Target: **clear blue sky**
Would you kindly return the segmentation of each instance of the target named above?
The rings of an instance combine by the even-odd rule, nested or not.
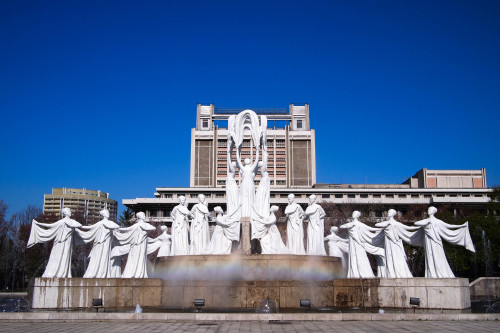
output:
[[[349,183],[400,183],[423,167],[441,169],[470,169],[487,168],[488,185],[500,184],[499,146],[500,72],[500,1],[118,1],[0,1],[0,196],[10,207],[11,214],[30,204],[42,205],[43,193],[50,193],[52,187],[82,187],[110,192],[112,199],[152,197],[157,186],[189,186],[190,130],[195,124],[196,103],[211,103],[224,107],[287,107],[289,103],[310,103],[311,127],[317,130],[317,182]]]

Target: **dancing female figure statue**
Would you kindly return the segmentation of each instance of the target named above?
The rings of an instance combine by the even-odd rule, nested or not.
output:
[[[240,191],[241,209],[241,215],[246,217],[251,215],[251,208],[254,203],[255,197],[255,186],[254,179],[257,172],[259,159],[259,149],[256,150],[256,157],[255,161],[252,165],[250,158],[245,158],[244,165],[241,163],[240,150],[239,148],[237,151],[237,163],[240,171],[241,179]]]
[[[109,210],[105,209],[99,212],[103,219],[91,226],[81,226],[82,230],[76,229],[76,231],[79,236],[85,243],[89,243],[93,242],[93,246],[89,256],[89,263],[83,278],[120,278],[121,266],[111,258],[111,254],[114,230],[118,229],[119,225],[109,219]]]
[[[148,237],[147,252],[149,254],[154,253],[158,249],[157,257],[165,257],[170,255],[171,237],[168,233],[168,226],[161,226],[160,228],[163,232],[157,237],[153,239]]]
[[[306,209],[304,216],[308,217],[309,221],[307,231],[307,255],[321,255],[326,256],[326,253],[324,243],[324,218],[326,214],[322,207],[316,203],[316,195],[312,194],[309,198],[309,205]]]
[[[261,244],[262,254],[289,254],[290,252],[283,242],[276,224],[276,219],[275,212],[280,209],[276,206],[271,206],[270,210],[270,214],[266,216],[261,214],[255,210],[255,207],[252,207],[252,239],[259,239]]]
[[[380,229],[373,228],[366,225],[358,220],[361,215],[360,211],[354,211],[352,215],[353,221],[340,226],[340,229],[347,229],[349,233],[349,254],[347,278],[371,278],[375,277],[366,253],[369,253],[383,257],[384,256],[384,252],[383,248],[377,247],[372,245],[373,239],[377,234],[371,232],[380,232]]]
[[[238,209],[231,215],[223,215],[224,212],[220,206],[218,206],[213,210],[217,213],[216,220],[217,225],[214,230],[210,242],[203,252],[203,254],[218,255],[231,254],[232,242],[235,241],[239,241],[239,236]]]
[[[422,226],[424,231],[422,244],[425,250],[425,265],[426,269],[425,278],[453,278],[454,275],[447,261],[443,246],[442,239],[450,243],[463,246],[469,251],[476,252],[471,239],[467,222],[461,225],[454,225],[448,224],[439,219],[434,216],[437,211],[436,207],[428,207],[429,218],[413,223],[417,226]]]
[[[327,236],[323,239],[328,242],[329,252],[329,256],[338,257],[342,258],[342,265],[344,269],[347,269],[348,258],[349,244],[348,239],[343,238],[338,235],[339,228],[333,225],[330,230],[331,234]]]
[[[300,255],[304,255],[306,254],[304,246],[304,237],[303,220],[304,212],[300,205],[294,202],[295,194],[289,194],[288,199],[289,205],[286,207],[285,212],[287,220],[287,247],[293,254]]]
[[[384,237],[383,246],[385,253],[384,266],[379,266],[377,277],[400,278],[409,278],[413,277],[406,262],[407,259],[403,245],[403,241],[409,244],[412,244],[412,237],[415,232],[411,232],[419,229],[416,227],[409,227],[395,220],[396,211],[393,209],[389,209],[388,214],[389,220],[375,224],[376,227],[382,228]]]
[[[71,278],[71,261],[74,229],[82,226],[80,223],[70,218],[71,216],[71,210],[68,208],[63,208],[62,211],[64,218],[51,224],[41,223],[33,219],[29,239],[27,245],[27,249],[38,243],[45,243],[54,240],[53,246],[49,258],[47,265],[42,277],[47,278]]]
[[[188,217],[194,217],[188,209],[187,204],[186,198],[183,196],[179,196],[179,204],[175,206],[171,213],[172,220],[173,220],[172,224],[171,233],[172,240],[171,253],[172,256],[181,255],[188,255],[189,252],[188,230],[189,226]]]
[[[147,242],[148,238],[147,233],[156,229],[155,227],[145,222],[145,216],[144,212],[139,212],[136,214],[137,220],[132,226],[125,228],[121,228],[115,233],[115,237],[118,241],[120,245],[113,248],[111,257],[117,257],[128,254],[125,268],[122,274],[122,278],[147,278]]]
[[[193,255],[201,254],[208,244],[210,240],[210,236],[208,220],[210,212],[209,212],[205,198],[204,194],[199,194],[198,197],[199,202],[192,207],[191,212],[193,216],[190,229],[190,254]]]

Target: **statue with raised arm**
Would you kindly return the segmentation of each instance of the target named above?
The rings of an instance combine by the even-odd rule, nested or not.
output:
[[[187,201],[185,196],[179,196],[179,204],[175,206],[171,213],[172,222],[171,233],[172,242],[171,251],[171,256],[184,255],[189,255],[189,242],[188,238],[189,226],[188,217],[194,218],[193,216],[187,207]]]
[[[252,239],[259,239],[262,251],[262,254],[290,254],[290,252],[283,242],[276,224],[276,219],[275,212],[280,209],[276,206],[271,206],[269,215],[263,215],[255,210],[255,206],[252,206],[252,217],[251,215],[252,223]]]
[[[207,203],[203,194],[199,194],[198,197],[199,202],[192,207],[191,212],[193,218],[191,222],[190,233],[190,254],[193,255],[201,254],[208,244],[210,240],[209,224],[208,223],[209,215],[210,213],[207,206]]]
[[[122,278],[147,278],[147,242],[148,238],[147,233],[150,231],[154,231],[156,228],[146,222],[144,212],[140,212],[136,213],[137,221],[130,227],[118,229],[115,233],[115,237],[120,245],[113,248],[111,256],[113,258],[122,256],[128,254],[125,268],[122,274]]]
[[[399,278],[409,278],[413,277],[406,262],[407,259],[403,244],[403,241],[409,244],[412,244],[412,237],[417,229],[419,228],[407,226],[395,220],[396,211],[391,208],[388,212],[389,219],[387,221],[376,223],[375,226],[383,229],[383,238],[381,246],[384,248],[385,253],[385,257],[383,261],[384,265],[379,267],[377,277]]]
[[[307,249],[306,251],[307,255],[321,255],[326,256],[326,253],[324,243],[324,218],[326,214],[322,207],[316,203],[316,195],[312,194],[309,198],[309,205],[306,209],[304,216],[308,218],[307,239]]]
[[[287,221],[287,247],[293,254],[300,255],[306,255],[304,244],[304,237],[303,220],[304,212],[300,205],[294,202],[295,194],[289,194],[288,199],[289,205],[285,208],[285,213]]]
[[[348,239],[343,238],[338,235],[339,228],[333,225],[330,230],[331,234],[327,236],[323,239],[328,242],[329,252],[329,256],[338,257],[342,259],[342,265],[345,270],[347,269],[348,258],[349,244]]]
[[[231,215],[223,215],[224,213],[221,207],[217,206],[214,210],[217,214],[216,219],[217,224],[213,232],[209,245],[204,249],[203,254],[214,255],[220,255],[231,254],[232,242],[235,241],[239,241],[239,224],[238,209]]]
[[[170,255],[171,237],[168,233],[168,226],[161,226],[162,233],[157,237],[153,239],[148,237],[147,252],[149,254],[154,253],[158,249],[157,257],[165,257]]]
[[[251,208],[254,203],[255,197],[255,186],[254,179],[256,175],[258,167],[259,157],[259,149],[256,150],[256,157],[255,162],[251,165],[251,160],[245,157],[244,164],[241,163],[240,150],[239,148],[237,151],[237,161],[240,172],[241,178],[240,190],[241,212],[241,216],[251,216]]]
[[[63,208],[62,211],[64,218],[56,222],[50,224],[42,223],[33,220],[29,239],[27,245],[27,249],[38,243],[44,243],[53,240],[53,245],[46,268],[42,276],[45,278],[71,278],[71,259],[72,253],[74,229],[82,226],[80,223],[70,218],[71,216],[71,210],[68,208]]]
[[[423,234],[420,243],[425,248],[425,265],[426,269],[425,278],[451,278],[455,277],[447,261],[443,246],[443,239],[452,244],[464,246],[469,251],[476,252],[469,232],[468,222],[461,225],[454,225],[446,223],[434,216],[438,209],[431,206],[428,209],[429,218],[413,223],[417,226],[423,227]]]
[[[368,253],[381,257],[385,256],[383,248],[372,245],[374,239],[380,233],[381,229],[373,228],[366,225],[358,220],[361,215],[360,211],[354,211],[352,215],[353,221],[340,226],[340,229],[346,229],[349,233],[348,267],[347,278],[375,278],[367,254]]]
[[[113,278],[120,277],[121,265],[120,261],[116,262],[111,257],[111,253],[114,234],[114,230],[118,229],[119,225],[109,219],[109,211],[106,209],[100,211],[100,215],[104,218],[103,219],[90,226],[81,226],[82,230],[76,229],[78,236],[86,243],[93,243],[92,249],[89,255],[89,262],[83,278]]]
[[[237,241],[240,237],[240,217],[241,215],[240,206],[239,189],[235,179],[236,171],[236,162],[231,161],[232,150],[235,143],[231,140],[231,136],[232,135],[228,134],[227,155],[227,161],[228,165],[226,181],[226,200],[227,214],[233,216],[237,221]]]

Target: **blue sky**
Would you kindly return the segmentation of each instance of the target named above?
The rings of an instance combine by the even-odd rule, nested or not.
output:
[[[500,184],[500,172],[497,128],[500,118],[500,1],[45,1],[1,1],[0,6],[0,154],[0,198],[9,205],[11,214],[31,204],[42,206],[44,193],[50,193],[52,187],[82,187],[110,192],[112,199],[152,197],[157,186],[189,186],[190,129],[194,126],[197,102],[224,107],[287,107],[289,103],[309,103],[312,128],[316,129],[318,182],[343,183],[400,183],[423,167],[435,169],[487,169],[488,186]]]

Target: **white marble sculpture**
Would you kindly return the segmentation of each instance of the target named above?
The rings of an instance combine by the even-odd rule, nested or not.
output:
[[[47,265],[42,277],[47,278],[71,278],[71,260],[73,244],[73,237],[75,228],[81,227],[80,223],[70,218],[71,216],[71,210],[68,208],[63,208],[62,211],[64,218],[56,222],[50,224],[42,223],[33,220],[27,247],[29,248],[38,243],[45,243],[54,240],[53,246],[49,258]]]
[[[326,214],[322,207],[316,203],[316,195],[312,194],[309,198],[309,205],[303,215],[309,219],[307,231],[307,248],[306,253],[309,255],[321,255],[326,256],[326,253],[324,243],[324,218]]]
[[[276,219],[275,212],[280,209],[276,206],[271,206],[269,215],[265,216],[256,211],[254,206],[252,206],[252,239],[259,239],[262,251],[261,254],[289,254],[291,253],[282,241],[279,231],[276,225]]]
[[[228,215],[231,215],[238,210],[237,216],[238,218],[238,223],[239,223],[241,212],[239,208],[240,206],[239,189],[235,179],[236,171],[236,163],[231,160],[232,151],[234,144],[231,140],[231,136],[232,135],[228,134],[227,155],[227,165],[226,190],[226,203],[227,211]],[[238,231],[238,240],[239,238],[239,229]]]
[[[86,243],[93,243],[92,249],[89,255],[89,262],[83,278],[119,278],[121,275],[121,262],[115,262],[115,260],[111,258],[111,253],[114,234],[113,236],[114,230],[118,229],[119,225],[109,219],[109,211],[106,209],[100,211],[100,215],[104,218],[103,219],[90,226],[81,226],[82,230],[76,229],[78,236]]]
[[[147,233],[156,229],[155,227],[145,222],[145,214],[141,212],[136,213],[137,221],[130,227],[118,229],[115,233],[115,237],[120,245],[113,248],[112,253],[113,258],[128,254],[125,268],[122,274],[122,278],[147,278],[147,240],[148,238]]]
[[[175,206],[171,213],[172,222],[171,235],[172,239],[171,254],[172,256],[183,255],[189,255],[189,241],[188,237],[189,227],[189,223],[188,218],[193,216],[187,207],[187,202],[185,196],[179,196],[179,204]]]
[[[147,254],[151,254],[158,250],[157,257],[166,257],[170,255],[171,237],[168,233],[168,226],[161,226],[162,233],[157,237],[153,239],[148,237],[147,250]]]
[[[222,207],[218,206],[213,210],[217,213],[216,220],[217,224],[213,232],[210,242],[203,252],[203,254],[214,255],[218,255],[231,254],[231,250],[233,241],[239,241],[239,208],[231,215],[223,215]]]
[[[349,252],[347,278],[371,278],[375,277],[372,270],[370,263],[367,256],[367,252],[384,258],[384,249],[376,246],[372,245],[374,237],[376,237],[381,230],[374,228],[368,226],[358,220],[361,215],[360,211],[354,211],[352,215],[353,221],[340,226],[340,229],[347,229],[349,233]]]
[[[375,224],[375,226],[383,230],[381,247],[383,247],[386,255],[382,261],[383,265],[378,267],[377,277],[398,278],[411,278],[412,276],[406,261],[406,255],[403,244],[403,241],[409,244],[412,244],[412,237],[415,233],[413,232],[419,228],[407,226],[395,220],[396,211],[393,208],[388,211],[389,220]]]
[[[205,198],[204,194],[200,194],[198,197],[199,202],[192,207],[191,212],[193,216],[191,223],[190,230],[190,255],[196,255],[201,254],[208,244],[210,240],[210,234],[208,221],[210,212],[209,212]]]
[[[304,212],[300,205],[294,202],[295,194],[288,194],[288,201],[289,203],[285,210],[285,213],[287,221],[287,247],[291,253],[298,255],[306,255],[304,244],[304,237],[303,220]]]
[[[476,252],[471,239],[467,222],[461,225],[454,225],[448,224],[439,219],[434,216],[437,211],[437,208],[431,206],[428,209],[429,218],[413,223],[417,226],[422,226],[423,230],[422,239],[419,243],[424,246],[425,252],[425,278],[453,278],[454,275],[447,261],[442,242],[443,239],[452,244],[464,246],[469,251]]]
[[[348,259],[349,244],[349,240],[341,237],[338,234],[339,228],[333,225],[330,230],[331,234],[327,236],[323,239],[328,242],[329,256],[338,257],[342,259],[342,265],[344,269],[347,269]]]

